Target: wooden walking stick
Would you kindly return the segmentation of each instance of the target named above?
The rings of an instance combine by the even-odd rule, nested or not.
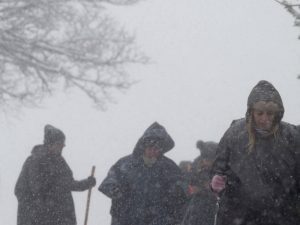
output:
[[[87,201],[86,206],[85,216],[84,225],[87,225],[88,217],[89,210],[90,200],[92,188],[91,186],[88,191]],[[95,171],[95,166],[92,167],[91,176],[94,177]]]

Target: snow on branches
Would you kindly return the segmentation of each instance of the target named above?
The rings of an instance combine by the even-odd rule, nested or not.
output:
[[[135,48],[134,37],[119,27],[115,21],[107,15],[103,2],[123,5],[136,3],[137,0],[40,0],[0,0],[0,15],[1,19],[0,26],[0,101],[2,108],[16,103],[22,106],[36,105],[41,100],[61,87],[66,88],[78,88],[90,97],[94,102],[96,106],[103,107],[107,101],[111,100],[110,92],[115,89],[119,90],[126,89],[132,84],[124,67],[131,63],[147,63],[147,58]]]

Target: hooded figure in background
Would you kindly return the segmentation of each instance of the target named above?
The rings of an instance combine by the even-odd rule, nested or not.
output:
[[[184,160],[182,161],[180,161],[178,166],[185,175],[186,176],[191,176],[188,174],[190,174],[192,167],[192,161]]]
[[[217,147],[218,147],[218,143],[217,143],[213,141],[207,141],[199,140],[198,142],[197,140],[196,146],[200,151],[200,156],[199,156],[193,161],[192,168],[193,174],[192,185],[198,185],[197,181],[198,182],[202,180],[198,178],[197,179],[197,175],[205,170],[206,170],[210,171],[212,164],[215,159]]]
[[[111,225],[174,225],[179,224],[182,218],[183,208],[186,198],[184,188],[188,186],[184,182],[180,168],[170,159],[163,155],[174,147],[174,142],[167,132],[165,128],[156,122],[147,129],[137,143],[131,155],[123,157],[114,164],[109,171],[107,176],[99,187],[99,191],[103,192],[107,196],[112,199],[111,213],[112,217]]]
[[[266,81],[260,81],[252,90],[248,98],[246,117],[233,122],[222,138],[218,146],[216,159],[213,166],[213,177],[211,183],[211,187],[213,191],[221,196],[220,209],[218,215],[218,225],[226,225],[230,224],[241,225],[291,225],[300,224],[297,212],[297,204],[299,197],[300,183],[300,137],[295,126],[282,121],[284,110],[283,104],[279,94],[272,84]]]
[[[70,191],[83,191],[88,189],[96,184],[95,178],[89,176],[87,179],[79,181],[74,180],[72,172],[62,155],[62,151],[65,145],[65,136],[62,131],[50,125],[46,125],[44,131],[44,144],[35,146],[32,151],[31,156],[28,157],[25,162],[16,184],[15,188],[15,192],[18,202],[18,212],[17,225],[76,225],[76,220],[73,199]]]
[[[215,158],[218,143],[211,141],[204,142],[206,141],[198,140],[196,146],[200,151],[200,155],[194,161],[192,165],[192,174],[189,187],[189,192],[191,199],[188,206],[183,220],[182,225],[212,225],[214,221],[215,210],[216,202],[216,197],[214,193],[212,193],[209,185],[210,183],[210,174],[213,162]]]

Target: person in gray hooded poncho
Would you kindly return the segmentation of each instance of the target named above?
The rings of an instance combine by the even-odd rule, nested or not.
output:
[[[107,176],[101,184],[99,190],[112,199],[111,213],[112,217],[111,225],[175,225],[180,223],[182,218],[184,204],[186,199],[184,190],[185,186],[183,177],[180,168],[170,159],[163,155],[174,147],[174,142],[167,132],[165,128],[156,122],[146,130],[135,146],[133,153],[118,160],[110,169]]]
[[[88,189],[96,184],[96,181],[94,177],[89,177],[86,179],[80,181],[74,180],[72,171],[65,160],[62,155],[62,151],[65,145],[65,136],[62,131],[50,125],[45,125],[44,145],[35,145],[31,154],[26,160],[23,166],[15,187],[15,194],[18,200],[18,212],[17,225],[77,225],[73,200],[71,192],[74,191],[83,191]]]
[[[300,184],[300,162],[299,158],[300,154],[299,134],[295,126],[282,121],[284,111],[284,107],[280,96],[278,92],[271,83],[264,81],[260,81],[252,90],[248,98],[246,117],[242,119],[234,121],[225,133],[218,146],[216,159],[213,165],[213,177],[211,183],[211,187],[213,191],[221,196],[220,209],[218,213],[218,225],[291,225],[300,224],[297,209],[297,203],[299,198]]]

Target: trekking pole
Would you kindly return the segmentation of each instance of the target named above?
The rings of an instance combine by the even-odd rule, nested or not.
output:
[[[225,190],[224,189],[219,193],[217,193],[216,198],[217,202],[216,200],[216,205],[214,219],[214,225],[217,225],[218,223],[218,219],[220,208],[221,198],[224,193]]]
[[[219,210],[220,206],[220,199],[221,199],[219,195],[218,194],[217,199],[216,206],[214,218],[214,225],[217,225],[218,217]]]
[[[87,201],[86,206],[85,216],[84,225],[87,225],[88,217],[89,210],[90,200],[92,188],[91,186],[88,191]],[[94,177],[95,170],[95,166],[92,167],[91,176]]]

